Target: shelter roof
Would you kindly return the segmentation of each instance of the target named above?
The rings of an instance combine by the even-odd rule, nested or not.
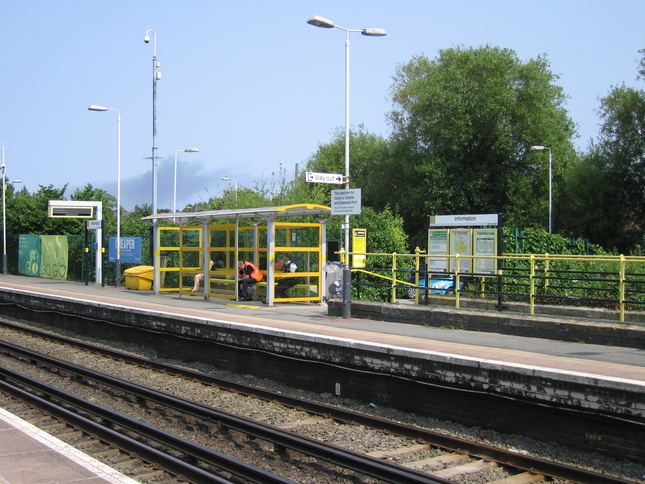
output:
[[[197,220],[202,223],[220,219],[251,218],[261,218],[267,220],[275,217],[294,216],[317,215],[331,215],[331,208],[326,206],[314,204],[296,204],[292,205],[270,207],[217,210],[192,212],[183,212],[161,213],[144,217],[143,220],[154,222],[160,220],[175,220],[179,219],[184,220],[192,219]]]

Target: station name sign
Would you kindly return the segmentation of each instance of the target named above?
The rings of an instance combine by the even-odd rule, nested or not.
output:
[[[428,217],[429,227],[444,227],[455,226],[459,227],[474,226],[498,226],[500,217],[499,214],[469,214],[467,215],[437,215]]]

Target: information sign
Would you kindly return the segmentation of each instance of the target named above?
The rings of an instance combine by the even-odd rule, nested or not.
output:
[[[469,214],[467,215],[441,215],[429,216],[429,227],[455,226],[459,227],[474,226],[499,226],[499,214]]]
[[[361,188],[357,189],[333,190],[331,192],[331,201],[332,215],[345,215],[360,214],[362,206],[361,203]]]
[[[366,267],[367,239],[367,233],[366,229],[352,229],[352,233],[353,247],[352,252],[354,253],[353,258],[352,267]]]

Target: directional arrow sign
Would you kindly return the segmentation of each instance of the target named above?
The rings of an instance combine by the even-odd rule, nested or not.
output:
[[[344,175],[340,174],[322,173],[314,172],[306,172],[306,181],[309,182],[325,183],[332,184],[344,184]]]

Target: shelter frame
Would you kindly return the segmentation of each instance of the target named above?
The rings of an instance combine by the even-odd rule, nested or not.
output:
[[[259,247],[258,228],[261,223],[266,223],[267,246],[266,251],[266,304],[273,307],[275,296],[276,229],[283,224],[275,222],[280,217],[291,217],[314,216],[320,226],[320,258],[316,274],[319,282],[318,289],[318,302],[322,301],[326,285],[324,268],[327,258],[326,224],[331,218],[331,207],[313,204],[296,204],[286,206],[205,211],[187,213],[183,212],[162,213],[142,218],[152,224],[155,232],[153,252],[154,266],[153,291],[155,295],[159,294],[161,252],[160,239],[160,221],[164,220],[179,224],[183,228],[189,220],[197,222],[201,231],[200,240],[203,245],[201,266],[203,270],[204,281],[209,281],[210,243],[210,228],[213,222],[220,220],[235,221],[235,259],[238,260],[240,249],[238,245],[240,228],[239,219],[252,219],[254,227],[254,239],[253,246],[254,262],[259,260]],[[208,285],[204,283],[204,298],[209,299]],[[294,221],[292,225],[300,225]],[[249,252],[247,247],[244,252]]]

